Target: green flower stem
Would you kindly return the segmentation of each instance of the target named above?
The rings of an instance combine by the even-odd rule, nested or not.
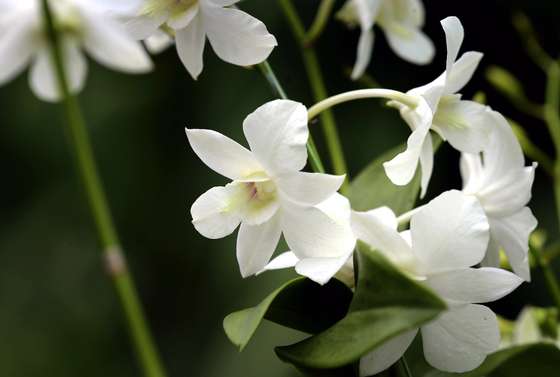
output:
[[[552,269],[550,265],[543,257],[540,250],[530,247],[531,252],[543,274],[547,286],[550,294],[557,308],[560,310],[560,286]]]
[[[556,150],[556,159],[554,165],[554,189],[558,221],[560,222],[560,112],[560,66],[558,62],[554,61],[549,63],[547,71],[547,81],[545,111],[545,120]],[[560,290],[558,281],[550,265],[543,260],[539,252],[532,252],[541,267],[551,294],[559,310],[560,310]]]
[[[149,331],[131,275],[128,271],[125,257],[122,252],[107,202],[96,167],[91,146],[86,129],[86,125],[76,98],[70,94],[63,61],[59,37],[54,26],[52,14],[47,0],[43,0],[43,13],[51,46],[52,57],[60,91],[63,96],[68,128],[71,144],[79,172],[85,188],[104,254],[109,274],[112,278],[122,306],[132,339],[146,377],[165,377],[165,373]]]
[[[410,369],[408,364],[404,355],[399,359],[398,363],[401,370],[402,375],[405,377],[413,377],[413,376]]]
[[[278,0],[281,8],[285,15],[291,29],[296,39],[300,45],[305,66],[315,100],[320,101],[328,97],[325,85],[317,56],[313,48],[305,46],[306,32],[302,22],[291,0]],[[334,117],[332,111],[325,111],[321,117],[321,121],[325,138],[335,174],[340,175],[346,174],[346,180],[341,189],[342,194],[347,194],[348,190],[348,171]]]
[[[259,69],[277,96],[283,99],[289,99],[286,93],[281,85],[268,61],[266,61],[258,65]],[[315,172],[321,173],[325,173],[324,165],[321,160],[314,141],[311,134],[309,136],[307,146],[309,161],[312,168]]]
[[[410,222],[411,218],[416,214],[420,212],[425,206],[426,205],[422,205],[422,206],[417,207],[401,215],[397,218],[397,223],[400,225],[398,226],[405,225]]]
[[[381,98],[398,101],[411,108],[415,108],[419,103],[415,98],[404,93],[388,89],[381,89],[376,88],[372,89],[364,89],[351,91],[330,97],[323,100],[311,107],[308,112],[310,119],[313,119],[320,114],[337,105],[343,103],[362,99]]]
[[[324,30],[326,26],[334,6],[337,0],[322,0],[315,18],[312,25],[309,30],[304,41],[304,45],[309,46],[315,42],[320,36]]]
[[[549,66],[553,61],[540,44],[536,33],[529,18],[524,13],[516,13],[513,18],[513,24],[519,36],[525,45],[526,51],[533,61],[536,64],[545,72],[547,71]]]

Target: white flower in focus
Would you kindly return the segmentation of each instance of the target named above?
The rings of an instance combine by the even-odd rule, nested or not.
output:
[[[72,93],[81,91],[85,83],[87,72],[87,63],[81,48],[97,62],[111,69],[127,73],[144,73],[152,70],[152,64],[148,55],[140,44],[131,37],[123,26],[110,16],[121,11],[121,7],[113,8],[108,5],[102,5],[93,0],[49,0],[55,24],[60,36],[60,42],[69,86]],[[0,38],[0,85],[12,80],[31,63],[30,86],[34,93],[40,98],[46,101],[59,101],[61,97],[51,56],[50,45],[43,19],[41,0],[3,0],[0,4],[0,30],[2,34]]]
[[[352,214],[352,225],[357,237],[382,253],[398,267],[412,278],[434,290],[448,304],[448,310],[431,322],[421,327],[424,355],[429,364],[438,369],[449,372],[465,372],[476,368],[483,362],[487,355],[497,350],[500,342],[500,335],[496,316],[489,308],[477,304],[494,301],[508,294],[521,284],[522,279],[507,271],[495,268],[471,268],[483,259],[489,239],[489,228],[488,221],[480,204],[475,198],[456,191],[447,191],[432,201],[411,219],[410,231],[398,233],[396,216],[386,207],[366,212]],[[415,329],[395,337],[360,360],[360,376],[367,376],[375,374],[389,367],[401,357],[412,342],[419,330]]]
[[[527,281],[530,281],[530,270],[528,254],[528,243],[530,234],[537,227],[537,222],[530,209],[526,206],[531,197],[531,189],[537,164],[526,166],[524,156],[518,141],[507,121],[499,112],[487,110],[488,115],[492,122],[493,133],[489,143],[481,154],[462,154],[461,161],[461,171],[465,193],[476,196],[480,202],[489,220],[491,237],[487,253],[482,263],[487,266],[499,266],[499,253],[501,248],[505,252],[515,273]]]
[[[417,64],[427,64],[432,61],[435,51],[433,43],[421,30],[424,24],[424,8],[420,0],[348,0],[337,15],[339,19],[351,26],[359,25],[361,29],[361,34],[358,46],[357,59],[352,74],[352,79],[358,79],[363,75],[371,59],[374,42],[374,35],[373,28],[376,23],[384,32],[389,44],[395,53],[404,60]]]
[[[194,227],[205,237],[215,239],[229,235],[240,225],[237,241],[237,257],[241,273],[245,277],[261,272],[271,259],[282,233],[293,254],[304,264],[298,272],[323,284],[346,262],[355,245],[355,239],[349,225],[350,209],[348,200],[336,193],[345,177],[324,174],[301,172],[307,161],[306,145],[308,138],[307,109],[296,101],[276,100],[263,105],[245,119],[243,130],[251,150],[245,148],[234,141],[214,131],[187,129],[187,135],[192,148],[205,164],[218,173],[232,180],[228,185],[211,189],[197,199],[191,209]],[[322,268],[312,265],[306,266],[306,261],[320,257],[324,264]]]
[[[421,197],[425,195],[433,168],[433,152],[432,139],[428,129],[433,130],[450,143],[457,150],[468,153],[478,153],[487,144],[491,131],[484,106],[475,102],[461,99],[461,94],[455,94],[469,82],[483,54],[476,52],[466,52],[460,59],[456,61],[457,56],[464,37],[464,30],[458,18],[454,17],[449,17],[441,21],[446,36],[447,48],[446,71],[435,80],[427,85],[410,90],[407,94],[414,97],[421,97],[427,101],[433,113],[433,118],[430,128],[426,129],[426,123],[422,121],[424,115],[416,110],[396,101],[391,101],[389,104],[399,109],[403,118],[413,131],[406,151],[398,155],[392,160],[384,164],[385,170],[390,180],[397,185],[407,185],[412,179],[420,161],[422,171],[422,188]]]
[[[131,32],[139,39],[148,39],[156,33],[160,27],[168,27],[175,33],[175,42],[179,56],[184,65],[193,78],[197,79],[203,68],[203,54],[207,38],[218,56],[224,61],[241,66],[248,66],[260,63],[267,59],[277,42],[274,36],[270,34],[262,22],[246,13],[230,6],[235,4],[240,0],[145,0],[139,10],[137,16],[129,21],[128,25]]]

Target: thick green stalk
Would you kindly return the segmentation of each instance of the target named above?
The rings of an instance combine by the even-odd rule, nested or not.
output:
[[[556,159],[554,165],[554,189],[557,214],[557,218],[560,224],[560,66],[557,61],[553,61],[548,64],[547,77],[546,99],[545,106],[545,120],[556,150]],[[549,288],[550,292],[554,299],[559,310],[560,310],[560,290],[558,281],[553,271],[548,263],[544,262],[539,253],[533,252],[542,269]]]
[[[328,97],[321,70],[317,56],[313,47],[305,47],[306,32],[302,22],[295,8],[290,0],[279,0],[279,3],[284,13],[292,31],[301,48],[304,63],[315,100],[318,102]],[[348,171],[336,125],[332,111],[326,111],[321,114],[321,121],[325,138],[335,174],[341,175],[346,174],[347,179],[341,188],[343,194],[347,193],[348,187]]]
[[[281,85],[268,61],[266,61],[258,65],[261,72],[266,79],[270,86],[274,91],[277,96],[283,99],[289,99],[286,93]],[[325,173],[324,165],[321,160],[314,141],[312,136],[310,133],[309,136],[307,146],[309,161],[312,168],[315,172],[321,173]]]
[[[75,156],[78,170],[88,198],[89,203],[103,250],[106,263],[120,300],[134,345],[146,377],[166,377],[145,319],[133,281],[127,267],[126,260],[119,243],[118,236],[113,223],[109,208],[97,170],[84,119],[77,100],[70,92],[66,77],[59,36],[55,28],[51,11],[47,0],[43,0],[43,12],[51,49],[53,64],[65,110],[72,151]]]
[[[324,30],[327,24],[333,8],[337,0],[322,0],[320,5],[316,16],[311,27],[310,27],[305,39],[303,43],[307,46],[311,45],[314,41],[318,39]]]
[[[545,260],[541,254],[541,250],[537,250],[532,247],[529,248],[531,252],[543,274],[547,287],[552,298],[556,306],[560,311],[560,286],[552,269],[548,261]]]

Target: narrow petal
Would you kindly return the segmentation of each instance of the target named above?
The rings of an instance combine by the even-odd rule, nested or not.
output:
[[[354,81],[355,80],[359,79],[365,72],[371,60],[373,51],[375,37],[374,33],[372,29],[368,29],[366,30],[362,30],[358,44],[356,61],[352,72],[351,77]]]
[[[397,265],[402,267],[409,266],[411,269],[415,261],[410,246],[397,230],[398,223],[394,214],[388,207],[383,207],[366,212],[352,212],[351,223],[356,237],[366,243],[374,249],[378,250],[382,253]]]
[[[61,96],[58,81],[56,76],[49,49],[45,47],[40,49],[32,66],[30,74],[30,84],[31,88],[38,98],[50,102],[56,102],[61,100]],[[67,37],[62,39],[62,52],[66,70],[67,80],[71,93],[77,93],[83,89],[87,73],[87,64],[85,59],[79,48],[76,40]]]
[[[279,216],[275,216],[268,221],[260,225],[253,226],[242,223],[239,230],[237,241],[237,258],[241,274],[244,278],[261,272],[268,263],[274,252],[281,236],[281,229],[279,225]]]
[[[418,328],[404,333],[393,338],[382,344],[382,345],[360,359],[359,368],[359,373],[360,377],[372,376],[386,370],[400,359],[411,344],[418,333]]]
[[[290,251],[281,254],[272,260],[264,267],[263,271],[273,270],[277,270],[295,267],[298,262],[300,261],[294,253]]]
[[[492,129],[488,111],[485,106],[473,101],[469,101],[454,99],[449,100],[442,100],[435,115],[432,128],[435,130],[456,149],[462,152],[469,153],[479,153],[488,145]]]
[[[345,256],[334,258],[306,258],[299,261],[296,266],[296,272],[301,275],[306,277],[314,281],[319,284],[324,285],[343,267],[350,257],[352,255],[345,255]]]
[[[471,51],[463,54],[459,60],[454,63],[451,71],[447,76],[445,92],[447,94],[453,94],[459,92],[471,79],[483,56],[483,53]]]
[[[195,81],[203,70],[203,57],[206,40],[206,32],[204,28],[202,16],[201,18],[200,16],[193,19],[187,27],[181,30],[177,31],[175,37],[178,54],[183,64]]]
[[[492,241],[501,246],[508,257],[508,259],[515,273],[525,280],[530,282],[530,269],[528,255],[528,251],[529,247],[528,243],[530,235],[536,229],[538,222],[528,207],[524,207],[521,211],[508,217],[498,219],[490,218],[490,229]]]
[[[83,45],[88,54],[99,63],[111,69],[127,73],[145,73],[151,71],[153,67],[151,60],[141,43],[133,39],[123,26],[109,17],[85,10],[81,12],[84,31],[83,34]]]
[[[420,164],[422,172],[421,181],[421,189],[420,198],[424,198],[433,170],[434,154],[432,140],[432,136],[428,134],[423,143],[421,152],[420,157]]]
[[[426,274],[431,274],[474,266],[482,260],[485,254],[489,239],[489,226],[487,218],[480,204],[476,198],[466,195],[459,191],[454,190],[443,193],[433,200],[419,212],[411,218],[411,231],[413,250],[418,259],[421,260]]]
[[[525,159],[520,145],[508,122],[499,112],[488,110],[493,132],[490,142],[484,150],[484,165],[488,176],[495,178],[501,176],[510,171],[518,169],[525,165]]]
[[[209,190],[198,198],[191,207],[192,222],[198,232],[208,239],[217,239],[222,238],[230,234],[236,229],[240,222],[240,218],[236,212],[232,210],[231,203],[235,194],[230,186],[224,187],[215,187]]]
[[[418,123],[409,137],[407,141],[407,149],[396,156],[391,160],[383,164],[386,173],[389,179],[396,185],[403,186],[408,184],[413,178],[417,168],[424,141],[428,135],[432,119],[432,113],[428,103],[423,99],[415,111],[420,114]]]
[[[340,187],[345,180],[345,176],[339,176],[317,173],[298,172],[284,175],[276,179],[276,183],[283,194],[288,198],[301,204],[314,205],[324,201],[333,195]]]
[[[238,9],[228,8],[224,8],[216,6],[204,5],[202,9],[205,25],[209,40],[216,54],[223,60],[232,64],[243,66],[248,66],[258,64],[266,60],[274,48],[277,44],[275,37],[269,33],[265,26],[261,21]]]
[[[352,251],[355,245],[355,239],[350,227],[349,222],[341,222],[339,218],[333,218],[331,213],[328,214],[316,207],[306,207],[295,204],[288,204],[283,207],[282,227],[286,241],[296,256],[301,259],[310,258],[335,258],[349,255]],[[349,203],[348,207],[339,209],[340,212],[349,212]],[[344,217],[345,213],[339,216]]]
[[[469,304],[461,307],[452,309],[441,315],[438,319],[427,325],[423,326],[421,330],[423,342],[424,355],[429,364],[436,368],[447,372],[460,373],[472,370],[481,365],[487,355],[497,350],[499,346],[500,336],[497,319],[494,313],[485,306]]]
[[[458,54],[464,38],[464,30],[462,25],[460,21],[457,17],[451,16],[453,17],[448,17],[441,21],[441,24],[444,30],[446,38],[447,51],[446,68],[446,76],[448,80],[453,68],[453,65],[457,59]]]
[[[0,39],[0,64],[2,68],[0,70],[0,86],[10,81],[20,74],[26,67],[30,60],[32,55],[37,47],[33,42],[33,36],[32,21],[29,15],[25,14],[16,22],[12,22],[9,27],[2,31],[2,35]]]
[[[215,131],[198,129],[186,129],[186,133],[190,144],[193,150],[204,163],[213,170],[222,175],[233,180],[250,176],[255,173],[262,171],[262,168],[255,159],[250,151],[231,139]]]
[[[480,154],[470,154],[462,153],[460,161],[460,171],[463,183],[463,190],[468,193],[475,193],[479,189],[480,179],[483,170],[481,157]]]
[[[429,276],[426,282],[435,292],[453,303],[483,303],[495,301],[507,295],[517,288],[524,281],[514,274],[505,270],[497,268],[484,267],[482,268],[468,268],[446,272]]]
[[[276,176],[287,173],[299,172],[305,165],[307,161],[307,152],[306,145],[309,135],[307,124],[307,109],[300,103],[287,100],[276,100],[267,103],[256,110],[245,119],[243,126],[244,133],[252,151],[270,176]]]
[[[422,65],[428,64],[432,61],[435,54],[435,48],[433,42],[420,30],[416,28],[403,25],[401,25],[400,32],[392,32],[386,29],[385,34],[389,44],[393,50],[398,56],[407,61],[415,64]]]

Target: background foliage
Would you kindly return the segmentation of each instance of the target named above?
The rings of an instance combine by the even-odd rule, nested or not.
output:
[[[230,344],[221,327],[223,317],[232,311],[254,305],[293,274],[289,272],[271,273],[247,280],[240,278],[234,255],[234,237],[210,243],[197,234],[191,225],[188,210],[195,198],[209,187],[224,182],[204,166],[187,147],[183,127],[212,128],[241,141],[241,122],[246,115],[273,96],[257,70],[243,69],[222,63],[207,49],[205,70],[198,82],[191,81],[172,49],[156,58],[157,71],[142,77],[122,76],[93,65],[86,91],[81,95],[101,170],[116,220],[150,321],[171,376],[290,376],[298,373],[275,357],[272,346],[295,341],[302,337],[265,322],[242,354]],[[0,189],[0,375],[14,377],[55,376],[83,376],[131,377],[139,376],[113,289],[103,270],[89,213],[67,149],[60,109],[34,99],[23,76],[0,90],[0,168],[3,174]],[[427,32],[438,45],[435,63],[427,67],[416,67],[397,58],[388,48],[380,32],[370,71],[383,86],[404,90],[430,81],[444,69],[445,46],[439,20],[451,14],[461,17],[467,33],[463,51],[474,49],[485,53],[482,68],[465,92],[468,97],[478,88],[487,92],[490,105],[521,123],[536,143],[553,152],[544,127],[512,109],[484,80],[483,70],[491,63],[507,67],[525,84],[530,98],[541,102],[545,78],[526,56],[510,23],[512,11],[521,9],[532,18],[550,53],[560,52],[559,3],[547,0],[520,1],[480,0],[461,2],[427,0]],[[378,155],[404,141],[409,132],[395,114],[377,102],[358,102],[335,109],[344,146],[353,177]],[[312,104],[298,49],[274,0],[246,0],[242,6],[261,19],[281,43],[270,59],[290,98]],[[353,63],[358,34],[333,21],[317,46],[331,94],[358,87],[347,79],[344,69]],[[540,275],[494,307],[503,316],[514,318],[523,304],[548,305]],[[428,196],[460,185],[456,154],[443,145],[436,159],[436,169]],[[556,236],[551,183],[543,173],[537,173],[532,206],[543,227]],[[305,20],[311,20],[318,0],[297,0],[296,4]],[[321,138],[318,127],[315,133],[322,151]]]

